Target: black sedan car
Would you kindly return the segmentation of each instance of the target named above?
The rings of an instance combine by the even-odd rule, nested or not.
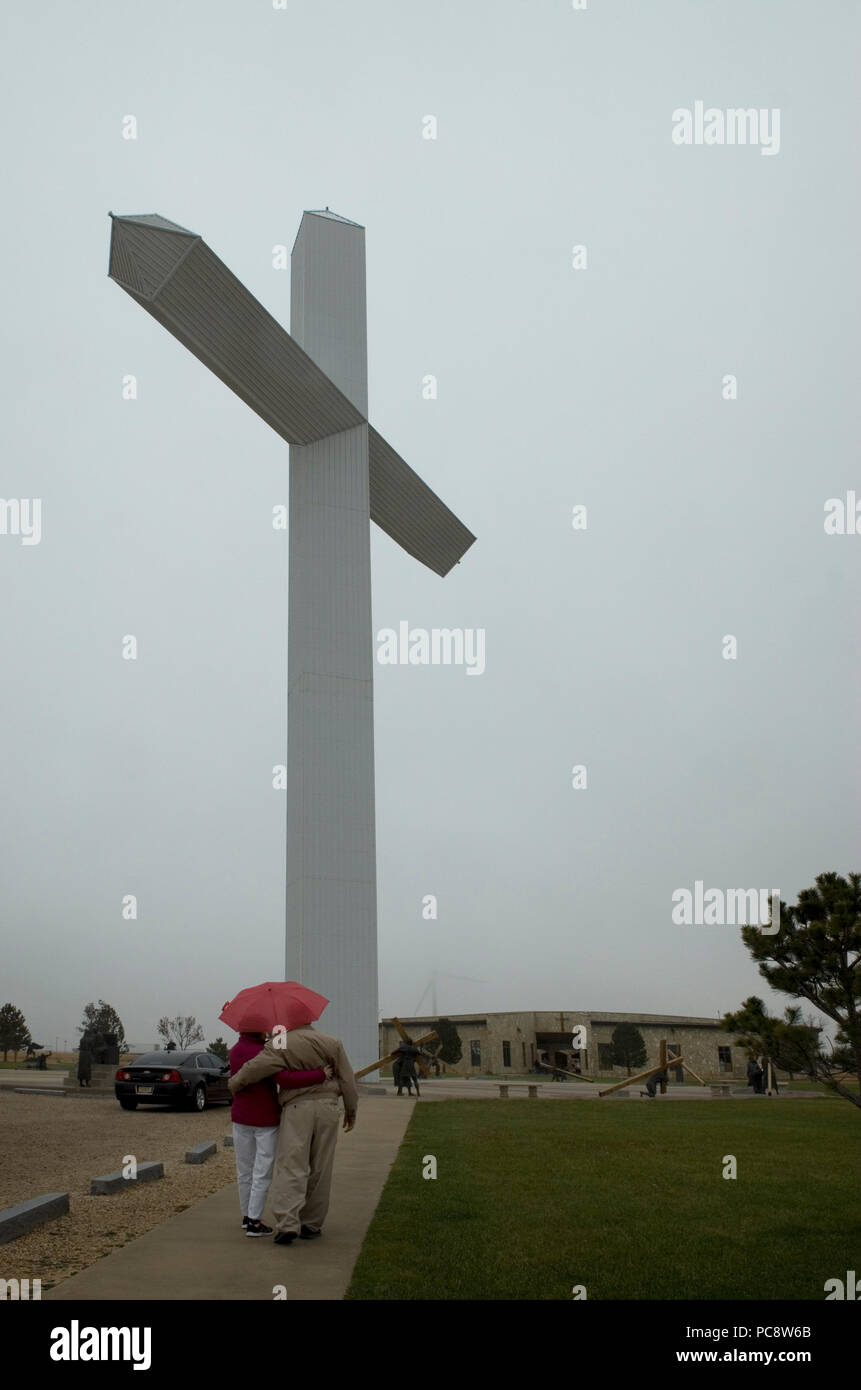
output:
[[[229,1065],[216,1056],[206,1052],[166,1051],[143,1054],[133,1062],[118,1069],[115,1076],[115,1094],[123,1109],[134,1110],[140,1104],[183,1106],[202,1112],[209,1104],[230,1103],[232,1098],[228,1089]]]

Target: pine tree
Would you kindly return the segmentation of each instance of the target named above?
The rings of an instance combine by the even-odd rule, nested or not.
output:
[[[121,1054],[127,1051],[126,1039],[122,1022],[116,1010],[101,998],[97,1005],[91,1002],[84,1006],[82,1025],[77,1026],[81,1036],[79,1047],[92,1051],[100,1036],[115,1035],[118,1048]]]
[[[810,1039],[809,1034],[815,1023],[799,1024],[799,1017],[774,1021],[784,1029],[801,1026],[808,1034],[781,1034],[784,1047],[791,1043],[799,1058],[797,1067],[861,1109],[861,874],[851,873],[845,878],[833,871],[818,875],[813,887],[801,891],[796,906],[779,905],[779,931],[766,934],[759,925],[742,926],[741,935],[763,978],[776,991],[808,1002],[838,1024],[837,1041],[843,1061],[852,1059],[851,1069],[858,1078],[859,1092],[854,1094],[839,1078],[840,1062]]]
[[[629,1077],[633,1067],[642,1067],[646,1062],[647,1054],[644,1040],[637,1026],[630,1022],[622,1022],[615,1027],[611,1039],[611,1060],[613,1066],[624,1066]]]
[[[21,1010],[11,1003],[6,1003],[0,1009],[0,1045],[3,1051],[3,1061],[7,1060],[8,1051],[12,1050],[16,1059],[17,1052],[25,1050],[31,1041],[30,1033],[26,1023],[25,1017]]]

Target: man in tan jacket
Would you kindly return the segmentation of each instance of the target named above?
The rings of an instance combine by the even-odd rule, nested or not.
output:
[[[319,1236],[328,1210],[339,1113],[338,1096],[343,1098],[344,1110],[343,1129],[349,1132],[355,1125],[358,1097],[353,1071],[341,1042],[315,1030],[312,1024],[276,1034],[277,1050],[272,1039],[228,1081],[231,1094],[287,1068],[301,1071],[330,1066],[334,1076],[321,1084],[298,1090],[280,1089],[281,1116],[274,1174],[270,1191],[278,1244],[291,1244],[296,1238],[309,1239]]]

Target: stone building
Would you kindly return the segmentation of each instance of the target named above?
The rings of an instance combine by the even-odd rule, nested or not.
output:
[[[525,1012],[446,1015],[459,1031],[463,1055],[457,1064],[444,1066],[446,1074],[470,1075],[497,1074],[521,1074],[533,1071],[540,1061],[588,1076],[626,1076],[625,1067],[613,1067],[609,1059],[611,1038],[617,1024],[630,1021],[640,1030],[648,1059],[640,1071],[659,1063],[661,1038],[667,1040],[669,1055],[681,1055],[704,1080],[722,1075],[745,1079],[747,1056],[734,1037],[723,1030],[718,1020],[699,1017],[582,1011],[578,1012]],[[380,1023],[380,1057],[396,1049],[400,1037],[391,1019]],[[400,1019],[411,1037],[433,1030],[434,1019],[426,1017]],[[573,1047],[574,1029],[585,1028],[585,1048]],[[670,1072],[670,1080],[682,1079],[681,1069]]]

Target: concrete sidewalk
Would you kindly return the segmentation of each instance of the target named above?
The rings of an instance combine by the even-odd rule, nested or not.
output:
[[[34,1069],[6,1069],[0,1070],[0,1089],[14,1089],[18,1087],[46,1089],[62,1092],[67,1075],[67,1071],[42,1071]]]
[[[413,1110],[414,1100],[393,1105],[389,1098],[369,1096],[361,1099],[356,1129],[348,1134],[340,1132],[336,1154],[330,1211],[322,1237],[313,1241],[298,1240],[288,1247],[276,1246],[271,1238],[250,1239],[244,1236],[235,1184],[199,1202],[44,1294],[47,1300],[273,1300],[276,1285],[284,1285],[289,1301],[342,1300],[366,1233]],[[271,1211],[263,1219],[271,1225]]]

